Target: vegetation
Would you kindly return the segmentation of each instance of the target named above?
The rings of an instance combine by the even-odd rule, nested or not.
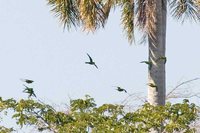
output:
[[[57,133],[86,133],[90,132],[95,133],[147,133],[154,131],[165,133],[171,133],[178,132],[191,133],[195,132],[195,128],[190,125],[198,119],[199,113],[197,106],[185,99],[182,103],[173,104],[169,103],[165,104],[166,97],[165,72],[165,66],[167,59],[165,55],[166,25],[167,3],[170,7],[171,11],[173,17],[184,20],[184,18],[194,19],[195,21],[200,20],[199,12],[200,8],[199,0],[145,0],[48,0],[49,5],[52,6],[52,11],[56,13],[63,25],[69,29],[73,26],[75,27],[82,26],[85,31],[94,31],[102,27],[104,27],[109,16],[110,10],[117,7],[121,7],[121,20],[123,28],[130,43],[134,42],[134,34],[135,26],[145,34],[143,39],[148,41],[149,47],[149,60],[140,62],[148,65],[149,74],[148,85],[149,86],[148,103],[146,103],[141,107],[134,111],[129,111],[124,108],[126,106],[114,104],[104,104],[98,107],[92,97],[86,95],[85,99],[70,100],[70,108],[63,111],[56,110],[55,108],[36,99],[32,99],[32,96],[36,97],[32,88],[26,86],[24,92],[29,94],[28,99],[20,99],[19,101],[12,98],[10,99],[4,99],[0,96],[0,106],[1,118],[7,114],[7,112],[13,112],[12,117],[21,128],[25,126],[35,126],[38,132],[47,131]],[[8,128],[0,125],[0,133],[8,133],[16,130],[12,127]],[[85,63],[93,65],[98,68],[88,54],[90,61]],[[25,80],[26,84],[31,84],[33,80]],[[126,92],[127,91],[117,86],[117,90]]]
[[[123,105],[108,104],[104,104],[98,107],[95,103],[94,99],[87,95],[82,99],[70,100],[70,108],[65,111],[58,111],[51,106],[47,104],[43,103],[38,100],[33,100],[32,98],[24,99],[17,101],[13,98],[4,100],[0,97],[0,105],[1,117],[7,114],[6,111],[13,111],[12,119],[15,119],[17,124],[21,127],[25,126],[35,126],[38,132],[47,131],[57,133],[85,133],[89,132],[96,133],[148,133],[152,129],[163,132],[167,133],[180,132],[191,133],[195,132],[195,128],[190,127],[190,124],[194,122],[198,117],[198,113],[197,106],[187,100],[185,100],[181,103],[174,104],[168,103],[164,106],[153,106],[148,103],[146,103],[141,107],[135,111],[126,111]],[[0,125],[0,133],[8,133],[15,130],[12,128],[7,128]]]

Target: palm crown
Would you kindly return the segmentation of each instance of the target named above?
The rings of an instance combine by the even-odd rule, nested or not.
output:
[[[155,29],[155,24],[156,24],[155,20],[156,0],[48,0],[48,5],[52,6],[52,10],[59,19],[64,26],[64,28],[70,29],[72,26],[77,27],[82,27],[84,31],[91,31],[93,32],[99,28],[104,27],[108,18],[111,9],[118,7],[121,9],[121,22],[123,26],[123,29],[130,44],[134,39],[134,31],[135,27],[143,31],[144,35],[148,35],[153,36],[153,32]],[[186,18],[192,19],[196,21],[200,19],[199,10],[200,12],[200,0],[168,0],[167,3],[163,2],[162,4],[168,4],[170,8],[170,12],[172,16],[183,21]]]

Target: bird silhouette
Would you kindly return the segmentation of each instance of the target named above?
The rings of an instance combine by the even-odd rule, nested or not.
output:
[[[27,79],[21,79],[22,81],[28,83],[26,84],[30,84],[34,82],[33,80]]]
[[[150,83],[146,84],[153,88],[156,88],[156,91],[158,89],[157,85],[156,85],[152,83]]]
[[[28,96],[29,98],[33,96],[36,97],[35,93],[34,92],[33,88],[28,87],[25,85],[24,84],[25,88],[23,91],[24,93],[28,93],[30,95]]]
[[[167,61],[167,58],[163,56],[161,57],[160,57],[155,61],[163,60],[165,65]]]
[[[112,86],[118,88],[116,90],[120,92],[125,92],[126,93],[128,92],[124,89],[118,86]]]
[[[88,62],[84,62],[87,64],[93,65],[98,69],[97,65],[95,63],[89,54],[87,52],[87,56],[88,56],[90,61]]]
[[[152,62],[150,61],[143,61],[139,63],[144,63],[148,65],[150,70],[152,67]]]

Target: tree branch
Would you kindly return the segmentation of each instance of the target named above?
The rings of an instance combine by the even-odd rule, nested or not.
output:
[[[170,98],[174,98],[183,97],[181,96],[173,95],[174,91],[176,90],[181,86],[190,82],[197,80],[199,80],[200,78],[193,78],[195,79],[188,80],[181,83],[174,87],[166,96],[166,100]],[[187,97],[188,98],[194,97],[195,96],[200,97],[200,96],[197,95],[200,93],[196,93],[198,94],[195,94],[191,96]],[[171,95],[172,95],[172,96],[171,97]]]

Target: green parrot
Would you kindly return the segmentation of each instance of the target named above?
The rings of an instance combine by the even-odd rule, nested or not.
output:
[[[88,56],[90,61],[88,62],[84,62],[87,64],[93,65],[98,69],[97,65],[95,63],[89,54],[87,52],[87,56]]]
[[[147,85],[149,85],[151,87],[156,88],[156,91],[158,89],[157,85],[156,85],[152,83],[148,83]]]
[[[25,85],[24,84],[25,88],[23,91],[24,93],[28,93],[30,95],[28,97],[30,98],[32,96],[36,97],[36,96],[34,92],[33,88],[28,87]]]
[[[167,61],[167,58],[162,56],[163,57],[159,57],[156,61],[163,60],[165,65]]]
[[[148,65],[150,70],[152,67],[152,62],[150,61],[143,61],[139,63],[144,63]]]
[[[33,80],[27,79],[21,79],[22,81],[28,83],[26,84],[30,84],[34,82]]]
[[[124,89],[118,86],[112,86],[118,88],[116,90],[120,92],[125,92],[126,93],[128,92]]]

